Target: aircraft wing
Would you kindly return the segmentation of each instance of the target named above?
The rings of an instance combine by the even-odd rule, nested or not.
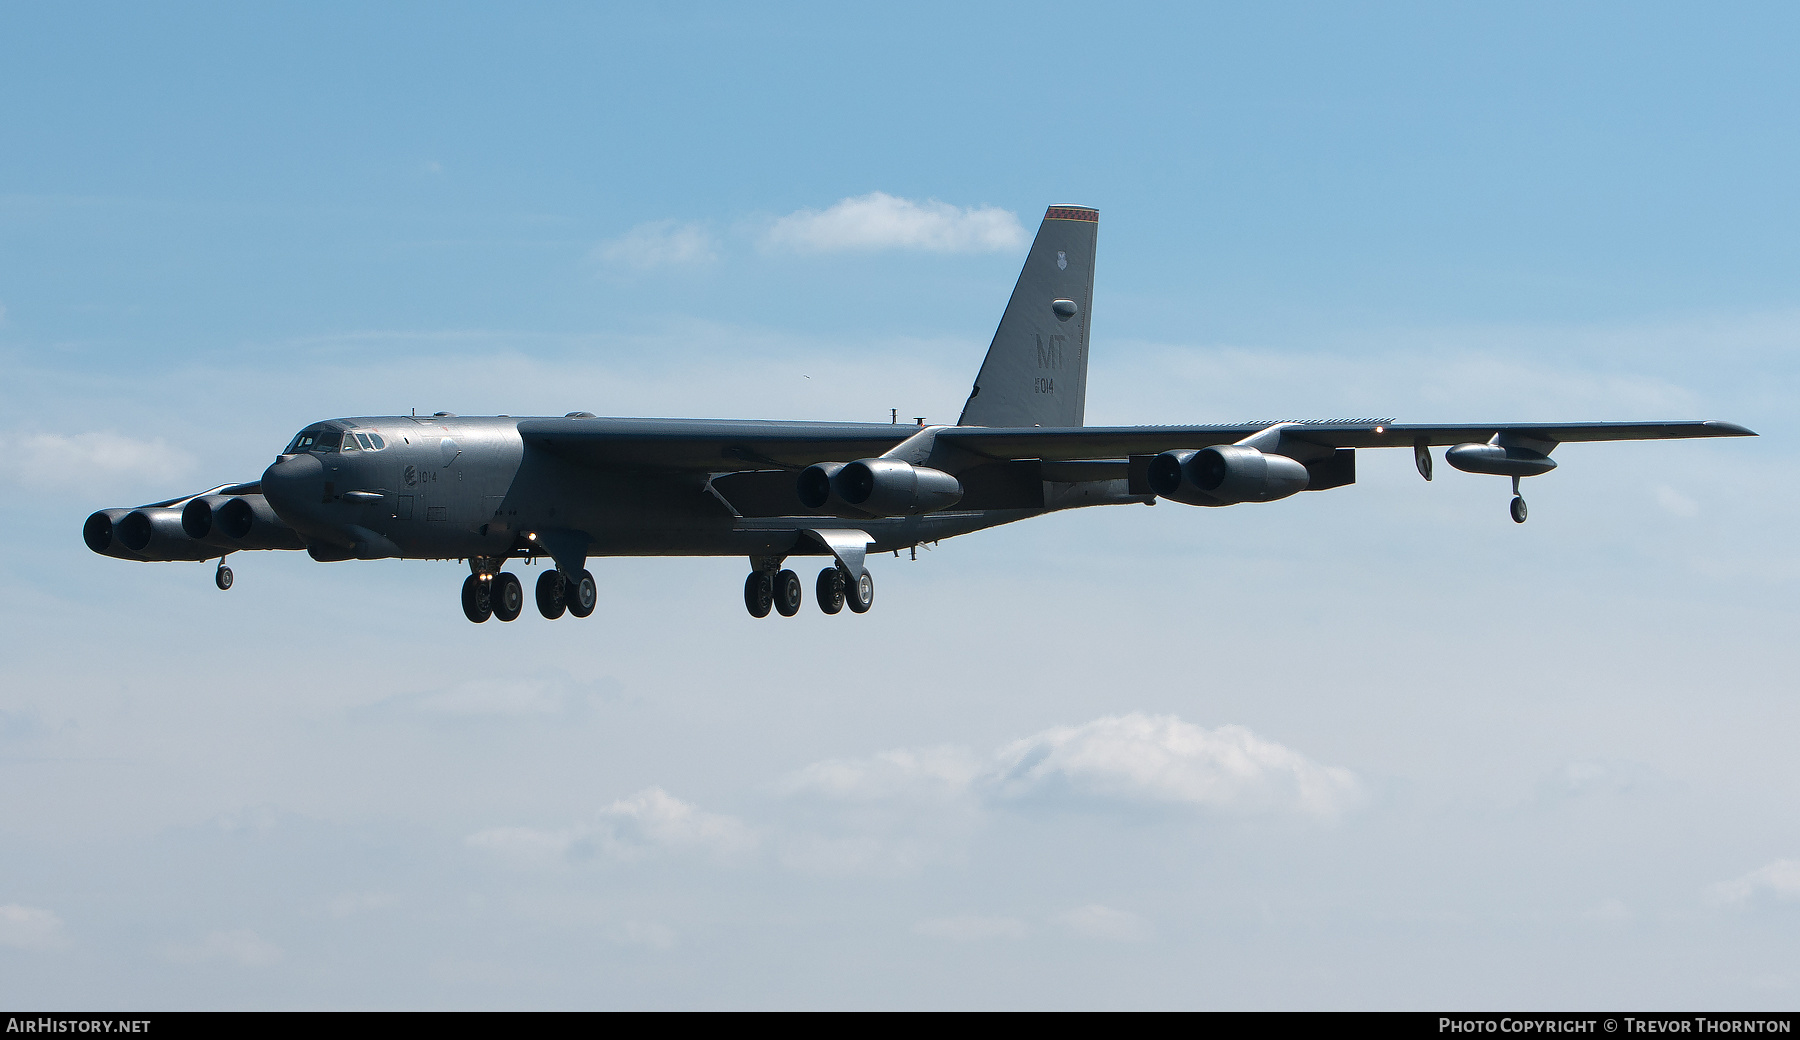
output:
[[[520,421],[519,430],[528,445],[575,463],[602,469],[719,472],[777,469],[797,470],[818,462],[845,461],[880,456],[920,430],[909,425],[808,423],[738,420],[547,418]],[[1722,421],[1450,424],[1407,424],[1370,420],[1297,420],[1282,429],[1283,436],[1329,448],[1404,447],[1482,442],[1503,433],[1548,443],[1754,436],[1752,430]],[[992,460],[1105,461],[1237,442],[1283,421],[1275,420],[1227,425],[1042,428],[936,427],[937,441]]]
[[[1443,425],[1393,423],[1381,420],[1297,420],[1282,429],[1282,436],[1331,448],[1361,448],[1434,446],[1486,441],[1502,432],[1545,442],[1648,440],[1756,435],[1740,425],[1718,421],[1646,423],[1613,422],[1461,424]],[[1276,421],[1230,425],[1145,427],[1088,427],[1056,430],[1026,429],[953,428],[940,431],[938,439],[991,458],[1069,461],[1117,458],[1234,443],[1284,421]]]

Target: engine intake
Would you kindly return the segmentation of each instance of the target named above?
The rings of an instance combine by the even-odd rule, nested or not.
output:
[[[1202,449],[1164,452],[1150,460],[1147,476],[1152,490],[1160,496],[1190,505],[1215,506],[1279,500],[1307,489],[1310,479],[1306,466],[1287,456],[1271,454],[1243,445],[1220,445]]]
[[[132,511],[122,507],[94,512],[85,522],[83,528],[83,541],[95,553],[115,558],[139,561],[143,561],[145,557],[126,548],[117,536],[117,524]]]

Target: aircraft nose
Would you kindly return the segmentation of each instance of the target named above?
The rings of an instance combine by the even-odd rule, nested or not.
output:
[[[264,472],[262,479],[262,493],[276,513],[291,525],[298,526],[296,520],[304,521],[309,505],[318,503],[323,495],[324,469],[320,461],[311,454],[283,455]]]

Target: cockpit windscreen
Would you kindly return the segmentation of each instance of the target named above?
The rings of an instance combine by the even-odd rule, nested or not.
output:
[[[341,445],[343,435],[341,430],[334,427],[310,427],[298,433],[282,454],[296,454],[308,452],[328,453],[338,451]]]

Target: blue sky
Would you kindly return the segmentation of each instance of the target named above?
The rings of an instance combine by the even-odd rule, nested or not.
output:
[[[1795,422],[1800,326],[1796,20],[1791,7],[1342,5],[668,8],[434,6],[11,6],[0,15],[0,473],[14,495],[0,595],[0,1001],[39,1007],[1791,1007],[1800,982],[1800,769],[1793,760]],[[594,619],[467,626],[452,564],[234,559],[239,584],[222,597],[203,565],[133,565],[89,554],[77,534],[86,513],[254,477],[296,428],[322,416],[426,411],[953,419],[1046,204],[1101,208],[1089,421],[1127,423],[1378,414],[1419,421],[1724,418],[1763,433],[1755,442],[1566,446],[1557,472],[1528,484],[1532,522],[1508,522],[1504,482],[1448,471],[1425,485],[1403,455],[1364,453],[1355,487],[1229,510],[1123,507],[1050,517],[875,564],[880,600],[869,616],[752,621],[737,602],[742,560],[605,560]]]

